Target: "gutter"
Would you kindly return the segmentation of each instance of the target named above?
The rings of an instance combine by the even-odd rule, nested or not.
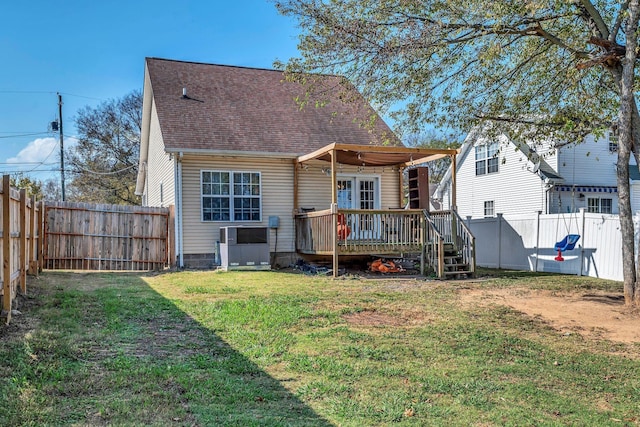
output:
[[[173,153],[182,156],[185,154],[204,154],[224,156],[247,157],[251,157],[255,158],[256,156],[265,157],[287,159],[295,159],[299,157],[299,154],[289,153],[254,151],[228,150],[204,149],[165,148],[165,153]]]

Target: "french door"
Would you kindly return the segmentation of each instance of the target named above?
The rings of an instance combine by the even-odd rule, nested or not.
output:
[[[339,209],[351,209],[368,210],[380,208],[380,200],[379,177],[371,176],[339,176],[337,180],[337,196]],[[376,238],[379,233],[380,227],[376,224],[375,215],[362,214],[350,216],[348,219],[351,230],[350,239],[365,239]]]

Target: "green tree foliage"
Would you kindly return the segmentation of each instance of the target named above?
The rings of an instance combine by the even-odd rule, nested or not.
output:
[[[71,178],[68,188],[69,200],[89,202],[119,204],[140,204],[140,198],[134,194],[139,153],[142,106],[142,96],[140,91],[134,91],[120,99],[109,100],[94,108],[86,107],[78,111],[75,121],[78,132],[78,142],[67,156],[67,163]]]
[[[43,189],[44,185],[42,181],[33,178],[21,172],[19,172],[10,176],[10,186],[19,189],[25,189],[29,196],[35,195],[38,200],[43,199]]]
[[[10,185],[15,188],[27,190],[28,196],[35,196],[37,200],[61,200],[61,194],[60,185],[55,179],[48,179],[43,181],[33,178],[23,172],[19,172],[12,175],[10,179]]]
[[[460,137],[453,135],[439,135],[432,131],[423,133],[408,135],[404,140],[404,144],[410,147],[427,148],[450,149],[457,149],[461,147]],[[447,156],[439,160],[433,161],[428,164],[429,170],[429,178],[430,182],[435,184],[439,183],[445,174],[451,163],[451,158]]]
[[[623,70],[625,66],[635,78],[636,45],[638,22],[633,12],[639,0],[523,0],[519,1],[449,0],[275,0],[279,11],[296,19],[301,30],[299,46],[301,57],[289,60],[286,66],[292,79],[304,79],[305,73],[341,74],[358,87],[365,97],[394,117],[400,129],[416,133],[424,124],[461,130],[489,121],[488,130],[531,143],[541,138],[561,143],[578,141],[591,132],[598,134],[620,119],[620,127],[626,126],[623,120],[630,121],[627,135],[621,135],[620,141],[638,161],[640,154],[640,119],[635,97],[636,87],[629,88],[628,111],[621,115]],[[640,305],[640,288],[637,284],[629,198],[620,197],[620,211],[623,234],[626,300]],[[618,187],[623,196],[629,192],[629,184],[619,166]],[[635,47],[628,52],[625,45]]]

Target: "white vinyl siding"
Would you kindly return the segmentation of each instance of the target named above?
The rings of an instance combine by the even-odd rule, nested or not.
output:
[[[457,203],[458,213],[463,217],[484,218],[484,201],[493,200],[495,214],[536,212],[546,206],[546,190],[543,180],[537,175],[528,170],[527,157],[511,143],[507,143],[505,139],[501,139],[499,144],[508,144],[508,146],[502,145],[496,160],[499,164],[499,173],[486,174],[481,176],[476,175],[475,151],[473,147],[457,157]],[[554,152],[549,152],[547,147],[540,147],[538,152],[548,164],[555,165],[557,160]],[[451,191],[450,186],[443,196],[443,209],[449,209],[451,205]],[[485,144],[481,139],[478,144]]]
[[[214,253],[220,226],[245,224],[267,226],[269,216],[278,216],[280,221],[277,246],[277,252],[295,252],[293,208],[293,159],[266,158],[220,157],[197,155],[185,155],[182,163],[183,177],[183,237],[185,254]],[[201,170],[217,170],[260,171],[261,185],[262,214],[260,222],[202,222],[201,217]],[[302,167],[298,168],[299,207],[315,208],[317,210],[329,209],[331,201],[331,179],[321,169],[327,167],[327,162],[309,162],[306,170]],[[366,168],[364,174],[375,174],[380,176],[381,209],[399,208],[399,172],[389,167],[381,168]],[[342,165],[341,173],[358,174],[358,167]],[[271,251],[275,250],[275,230],[270,230],[270,241]]]
[[[231,157],[220,157],[185,154],[182,165],[183,177],[183,245],[185,254],[199,254],[215,252],[216,243],[219,239],[219,230],[221,226],[234,225],[268,226],[268,216],[278,216],[280,223],[278,229],[277,252],[295,252],[293,213],[293,165],[291,159]],[[262,209],[260,221],[230,221],[220,222],[202,221],[201,202],[201,170],[251,171],[260,172]],[[275,230],[271,229],[269,238],[271,251],[275,251]]]
[[[145,191],[146,197],[145,204],[148,206],[167,206],[175,204],[175,173],[174,162],[169,154],[164,151],[164,145],[156,111],[155,104],[152,104],[150,132],[147,165],[147,175],[145,183]]]
[[[566,146],[559,149],[558,158],[558,170],[560,175],[565,179],[564,185],[570,185],[572,184],[584,186],[588,185],[595,186],[608,186],[615,187],[617,183],[616,171],[617,153],[609,150],[609,140],[608,136],[600,139],[595,139],[592,135],[588,135],[583,143]]]

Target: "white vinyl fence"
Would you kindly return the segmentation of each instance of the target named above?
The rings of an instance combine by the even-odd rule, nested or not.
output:
[[[475,219],[467,218],[466,222],[476,238],[476,265],[485,267],[582,275],[621,281],[623,279],[621,255],[622,245],[618,215],[587,213],[583,209],[578,213],[568,214],[537,214],[501,215],[493,218]],[[574,249],[563,252],[564,262],[554,260],[558,253],[554,249],[555,243],[560,241],[568,234],[579,234],[580,238]],[[639,214],[633,219],[636,227],[636,248],[640,219]]]

